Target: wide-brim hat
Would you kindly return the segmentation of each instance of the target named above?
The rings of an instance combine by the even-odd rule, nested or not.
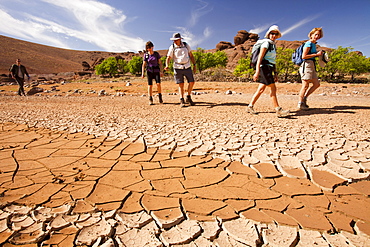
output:
[[[172,38],[169,39],[171,40],[175,40],[182,39],[180,33],[174,33],[172,37]]]
[[[278,26],[276,25],[272,25],[268,30],[265,35],[265,38],[270,38],[268,37],[270,33],[270,32],[275,31],[279,33],[279,34],[277,38],[280,38],[282,35],[280,31]]]
[[[322,54],[322,55],[319,56],[318,62],[320,66],[321,67],[325,67],[328,62],[329,62],[329,58],[327,53],[324,50]]]

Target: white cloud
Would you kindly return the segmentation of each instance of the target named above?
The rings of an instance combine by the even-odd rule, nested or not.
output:
[[[37,22],[29,21],[24,21],[16,19],[4,11],[0,9],[0,18],[5,25],[0,25],[0,31],[9,35],[18,37],[26,40],[39,42],[45,44],[53,45],[59,47],[68,48],[67,44],[66,44],[58,39],[50,36],[45,33],[49,28],[42,24]]]
[[[191,12],[191,16],[189,21],[189,25],[190,27],[194,27],[198,22],[201,16],[206,15],[206,14],[213,10],[213,8],[209,8],[209,3],[201,0],[197,0],[201,5],[201,7],[200,7],[195,10]]]
[[[207,14],[208,13],[214,9],[209,7],[209,3],[201,0],[197,0],[201,5],[201,7],[200,7],[195,10],[191,12],[191,16],[188,22],[190,24],[186,27],[175,27],[176,31],[174,32],[180,32],[182,37],[192,48],[200,45],[212,35],[213,33],[210,27],[205,27],[201,35],[195,35],[192,30],[198,24],[200,17]]]
[[[72,37],[95,45],[103,50],[114,52],[131,51],[136,51],[141,50],[145,43],[143,39],[127,34],[123,29],[124,24],[126,23],[128,18],[120,11],[107,4],[94,0],[41,0],[44,9],[32,9],[34,12],[24,13],[17,15],[18,20],[4,11],[0,10],[0,17],[7,25],[0,25],[0,32],[33,41],[60,47],[64,48],[68,48],[66,41]],[[44,13],[49,7],[55,7],[59,8],[58,14],[69,17],[67,22],[65,19],[58,21],[56,16],[53,21],[42,18],[37,13]],[[22,4],[30,4],[28,1]]]
[[[92,0],[43,0],[43,1],[60,7],[64,9],[75,17],[81,27],[81,29],[74,32],[76,38],[95,44],[98,46],[103,48],[108,51],[122,51],[131,50],[136,51],[141,50],[145,42],[140,38],[131,37],[125,34],[120,26],[128,19],[122,12],[104,3]]]
[[[308,17],[296,23],[284,31],[282,31],[282,35],[285,35],[289,33],[303,25],[316,19],[321,15],[316,15],[314,16]]]

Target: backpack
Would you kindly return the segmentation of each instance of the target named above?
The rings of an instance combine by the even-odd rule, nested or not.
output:
[[[292,62],[295,64],[300,66],[303,63],[304,59],[302,57],[303,53],[303,49],[306,42],[303,43],[293,52],[292,57]],[[311,50],[311,47],[310,48]]]
[[[182,47],[175,47],[175,45],[173,42],[172,47],[173,45],[173,50],[181,48],[184,48]],[[187,50],[188,48],[187,47],[187,43],[186,42],[182,42],[182,43]]]
[[[270,51],[274,50],[274,46],[269,39],[263,39],[258,41],[253,45],[250,64],[250,68],[256,69],[256,66],[260,52],[261,45],[267,40],[268,40],[269,44],[268,51]]]

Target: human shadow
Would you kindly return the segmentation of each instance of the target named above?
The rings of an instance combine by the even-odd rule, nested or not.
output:
[[[324,114],[328,115],[333,114],[342,114],[340,113],[355,114],[357,109],[358,110],[370,110],[370,106],[335,106],[331,108],[310,108],[307,110],[300,110],[292,111],[293,115],[299,117],[299,116],[316,115]]]
[[[232,102],[228,102],[224,103],[210,103],[209,109],[210,108],[222,106],[246,106],[244,107],[248,106],[248,103]]]

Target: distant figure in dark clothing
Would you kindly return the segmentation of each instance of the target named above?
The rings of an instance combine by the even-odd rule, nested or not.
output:
[[[15,64],[12,65],[10,71],[12,78],[17,82],[19,86],[18,95],[22,96],[22,95],[26,96],[25,92],[24,91],[24,87],[25,75],[26,75],[29,81],[30,77],[27,71],[25,66],[21,65],[21,60],[19,59],[17,59]]]

